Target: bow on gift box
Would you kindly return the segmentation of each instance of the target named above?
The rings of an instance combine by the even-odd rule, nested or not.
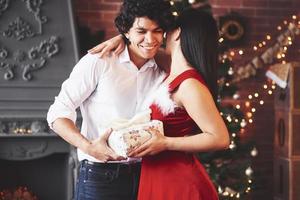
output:
[[[108,124],[108,127],[112,128],[114,130],[118,130],[130,127],[131,126],[144,123],[149,122],[151,117],[150,115],[152,110],[148,109],[144,111],[136,114],[135,116],[130,119],[124,119],[120,118],[113,121]]]

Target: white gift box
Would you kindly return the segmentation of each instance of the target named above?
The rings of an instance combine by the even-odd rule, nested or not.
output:
[[[158,131],[162,134],[164,134],[163,128],[163,124],[161,121],[157,120],[151,120],[151,121],[144,123],[132,125],[129,127],[117,130],[113,130],[111,134],[108,139],[108,143],[109,145],[116,153],[117,154],[126,158],[128,157],[127,154],[131,152],[134,148],[135,149],[144,143],[152,137],[151,131],[148,129],[154,129]]]

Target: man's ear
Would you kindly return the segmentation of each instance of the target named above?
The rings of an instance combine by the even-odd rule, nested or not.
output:
[[[176,29],[174,33],[175,42],[176,41],[180,39],[181,29],[180,27]]]
[[[123,35],[129,42],[129,33],[124,33]]]

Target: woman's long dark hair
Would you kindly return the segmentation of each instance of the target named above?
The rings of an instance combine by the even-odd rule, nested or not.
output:
[[[177,27],[181,28],[180,40],[181,42],[181,49],[186,60],[201,74],[203,78],[210,90],[215,101],[217,97],[217,72],[218,50],[218,31],[217,24],[212,15],[204,11],[192,9],[183,11],[184,12],[177,18]]]

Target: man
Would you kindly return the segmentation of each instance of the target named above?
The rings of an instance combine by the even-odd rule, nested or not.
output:
[[[153,82],[159,75],[159,70],[153,58],[163,41],[163,34],[173,21],[169,3],[163,0],[124,0],[119,14],[115,20],[116,26],[121,34],[126,37],[127,47],[119,56],[112,56],[101,59],[94,55],[87,54],[77,63],[67,80],[63,83],[59,94],[49,109],[47,119],[50,127],[65,140],[77,148],[80,165],[79,176],[75,195],[77,200],[109,200],[131,200],[136,198],[139,174],[139,159],[129,159],[125,160],[114,152],[107,144],[107,139],[112,131],[108,128],[108,124],[115,119],[122,118],[130,118],[140,111],[142,103]],[[76,110],[80,106],[82,117],[82,126],[80,131],[75,127],[76,115]]]

